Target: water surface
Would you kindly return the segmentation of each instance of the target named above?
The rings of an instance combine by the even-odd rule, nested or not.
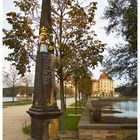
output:
[[[123,113],[114,113],[113,116],[121,117],[136,118],[137,118],[137,101],[121,101],[123,102],[118,102],[113,104],[114,111],[115,110],[122,112]]]
[[[12,102],[13,101],[13,97],[3,97],[3,102]],[[17,101],[17,99],[18,98],[14,97],[14,101]]]

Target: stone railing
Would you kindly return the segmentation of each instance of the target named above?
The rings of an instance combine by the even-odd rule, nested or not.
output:
[[[113,124],[114,123],[106,123],[102,122],[102,111],[100,107],[99,109],[99,106],[94,107],[96,108],[90,108],[92,107],[91,102],[93,102],[93,100],[89,99],[91,100],[88,100],[86,105],[85,110],[84,110],[78,125],[79,133],[79,139],[82,140],[136,140],[137,136],[137,123],[130,123],[132,124],[125,123],[121,124],[117,123]],[[96,102],[97,100],[98,99],[94,100]]]

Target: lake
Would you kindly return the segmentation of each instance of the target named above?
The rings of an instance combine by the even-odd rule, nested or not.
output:
[[[118,111],[123,112],[121,113],[114,113],[113,116],[121,117],[136,118],[137,118],[137,101],[120,101],[122,102],[118,102],[113,104],[113,108]]]
[[[3,97],[3,102],[9,102],[13,101],[13,97]],[[17,101],[17,99],[18,98],[14,97],[14,101]]]

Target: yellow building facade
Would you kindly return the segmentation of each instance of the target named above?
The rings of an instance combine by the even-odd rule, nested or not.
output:
[[[100,76],[99,80],[93,80],[92,83],[92,95],[93,97],[102,96],[113,96],[114,94],[114,80],[105,72],[103,72]]]

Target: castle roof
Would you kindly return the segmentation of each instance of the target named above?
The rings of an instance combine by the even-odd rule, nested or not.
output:
[[[111,76],[109,76],[104,70],[103,72],[100,76],[100,79],[107,79],[112,80]]]
[[[94,83],[100,83],[98,82],[102,79],[107,79],[113,81],[114,81],[110,75],[109,77],[109,73],[108,75],[105,71],[103,71],[100,76],[99,80],[94,80],[96,79],[92,80]]]
[[[109,75],[105,72],[104,72],[100,75],[100,79],[109,79]]]

